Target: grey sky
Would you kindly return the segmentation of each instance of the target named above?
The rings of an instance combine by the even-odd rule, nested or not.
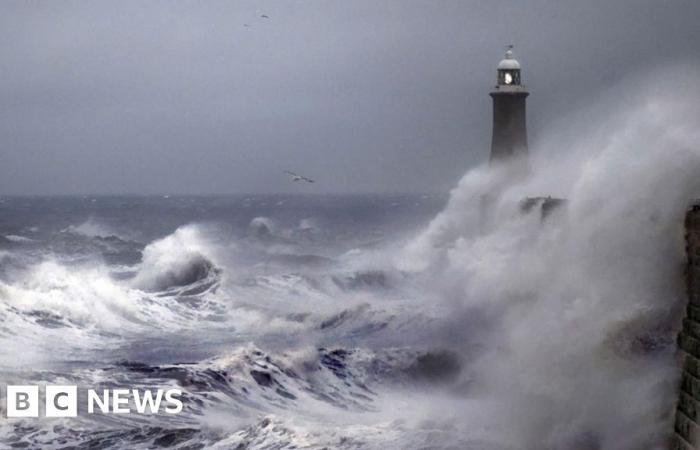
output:
[[[300,192],[445,191],[457,181],[467,168],[486,159],[490,140],[490,100],[488,96],[505,43],[514,43],[530,92],[528,116],[531,142],[546,131],[548,122],[623,79],[629,73],[700,56],[700,3],[696,0],[325,1],[4,1],[0,5],[0,194]],[[315,185],[291,185],[282,170],[296,170],[318,180]]]

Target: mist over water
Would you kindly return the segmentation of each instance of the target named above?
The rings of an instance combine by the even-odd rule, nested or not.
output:
[[[388,449],[651,449],[665,446],[678,379],[674,340],[684,305],[683,215],[691,199],[700,197],[700,140],[698,100],[690,97],[699,69],[681,67],[630,80],[551,125],[551,133],[531,140],[531,176],[513,181],[509,167],[478,167],[467,172],[447,199],[428,195],[304,196],[5,198],[0,206],[0,370],[8,383],[77,383],[80,387],[121,386],[136,388],[179,387],[185,394],[183,415],[111,416],[81,414],[78,419],[5,420],[0,427],[0,442],[39,448],[113,448]],[[567,200],[543,218],[541,198],[527,211],[522,199],[550,196]]]
[[[683,219],[690,201],[700,196],[700,154],[697,98],[688,98],[682,87],[690,86],[698,68],[682,67],[623,85],[586,111],[574,113],[552,127],[552,136],[534,143],[536,157],[530,179],[511,183],[509,167],[481,168],[468,172],[451,194],[450,203],[409,246],[399,262],[405,269],[429,272],[443,290],[443,298],[454,306],[465,326],[449,329],[467,343],[480,345],[479,353],[467,363],[471,393],[502,406],[493,421],[500,424],[498,435],[515,448],[588,448],[621,449],[665,448],[679,373],[674,357],[674,338],[685,301]],[[527,196],[550,196],[565,198],[566,203],[542,219],[539,208],[523,215],[521,201]],[[481,318],[474,328],[473,317]]]

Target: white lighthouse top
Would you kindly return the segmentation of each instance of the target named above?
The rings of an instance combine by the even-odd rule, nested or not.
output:
[[[498,64],[497,69],[502,70],[506,70],[519,69],[521,68],[519,62],[515,59],[513,55],[512,46],[509,47],[505,54],[505,58]]]

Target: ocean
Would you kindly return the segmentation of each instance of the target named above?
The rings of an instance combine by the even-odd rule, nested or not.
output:
[[[0,202],[0,364],[5,384],[78,385],[80,401],[78,418],[4,419],[0,428],[0,445],[7,448],[275,448],[415,448],[460,442],[449,419],[443,424],[411,401],[416,391],[448,397],[460,373],[460,360],[452,348],[430,341],[450,312],[419,292],[422,280],[393,268],[387,256],[422,229],[446,205],[446,195],[295,195],[173,196],[6,197]],[[86,414],[85,389],[182,389],[184,408],[182,414]]]
[[[8,385],[69,386],[77,386],[77,417],[10,417],[7,398],[1,400],[0,448],[61,449],[175,449],[550,450],[661,450],[667,448],[681,379],[675,340],[686,308],[684,222],[687,209],[700,196],[697,103],[678,96],[672,84],[651,80],[649,91],[661,93],[633,104],[594,107],[602,121],[588,133],[577,130],[553,134],[532,144],[530,175],[514,178],[510,166],[484,165],[469,169],[448,195],[318,195],[3,197],[0,202],[0,393],[5,398]],[[181,412],[115,414],[86,410],[91,390],[180,391]]]

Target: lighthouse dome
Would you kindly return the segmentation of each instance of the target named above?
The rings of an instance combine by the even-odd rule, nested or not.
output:
[[[513,53],[510,48],[505,55],[505,59],[501,60],[497,67],[498,70],[512,70],[521,68],[519,62],[514,58]]]

